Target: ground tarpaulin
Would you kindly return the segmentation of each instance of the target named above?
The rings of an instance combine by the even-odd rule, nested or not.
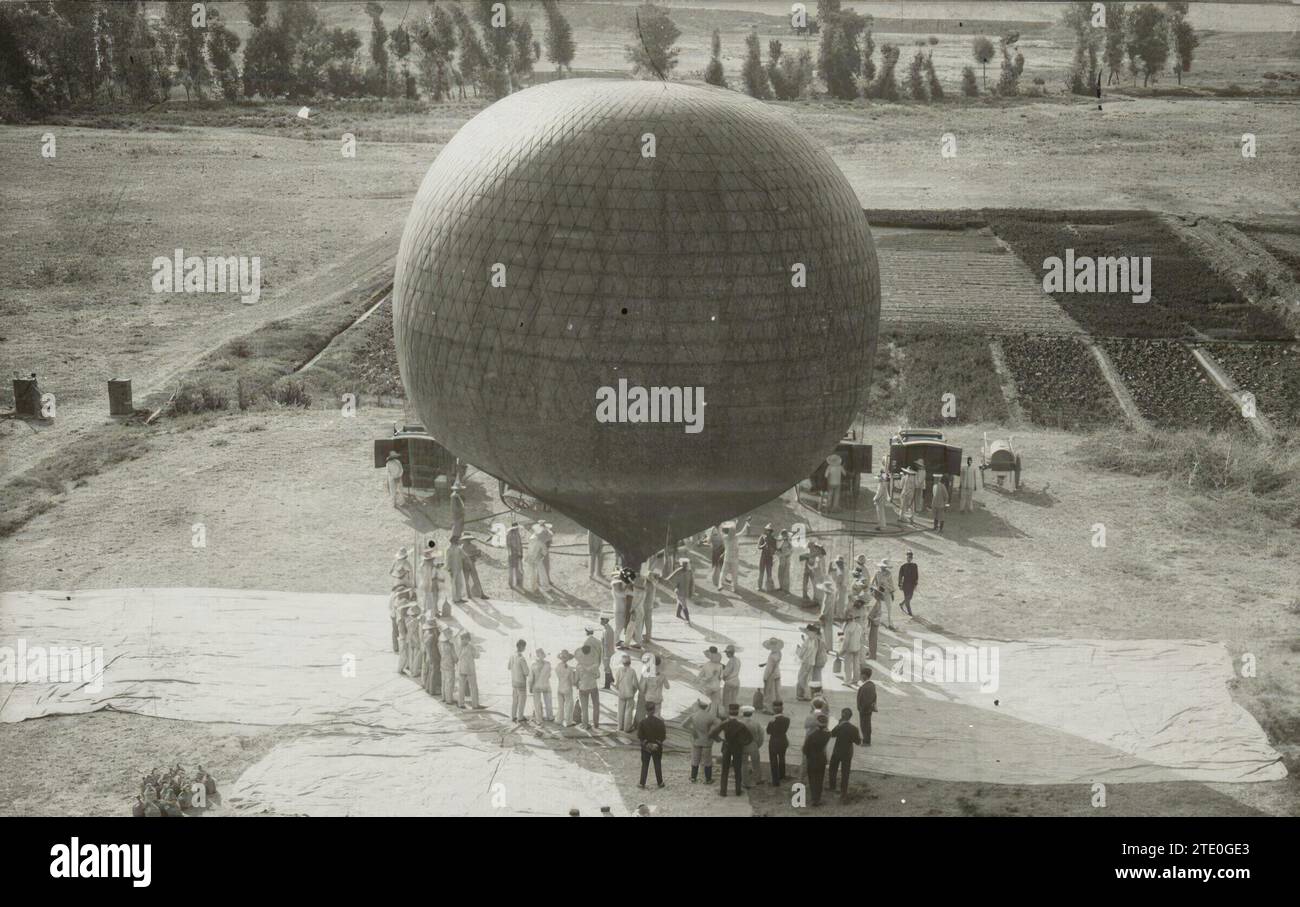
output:
[[[554,656],[562,648],[575,649],[595,619],[590,610],[521,601],[472,602],[453,611],[452,624],[471,630],[482,652],[477,671],[484,713],[448,708],[395,672],[385,596],[314,594],[208,589],[123,589],[94,591],[7,593],[0,597],[0,645],[31,654],[52,646],[103,647],[103,678],[0,684],[0,721],[110,709],[185,720],[309,726],[313,732],[281,746],[247,772],[230,793],[251,808],[264,804],[281,812],[463,814],[499,812],[552,813],[610,805],[625,812],[609,775],[574,757],[577,749],[629,743],[608,731],[594,739],[580,731],[518,732],[509,721],[508,657],[519,637]],[[856,759],[854,767],[937,779],[1014,783],[1193,780],[1222,782],[1276,780],[1287,773],[1257,723],[1227,693],[1233,665],[1222,644],[1195,640],[953,640],[900,618],[897,633],[883,632],[875,668],[880,695],[873,745]],[[669,663],[664,716],[672,723],[691,708],[699,692],[692,686],[706,646],[735,644],[742,663],[742,702],[749,702],[767,654],[760,642],[773,635],[784,638],[783,693],[792,722],[792,761],[796,761],[807,704],[794,702],[795,647],[805,616],[738,603],[689,626],[658,607],[653,650]],[[853,706],[853,692],[829,671],[823,677],[834,707]],[[606,728],[612,725],[613,698],[602,694]]]

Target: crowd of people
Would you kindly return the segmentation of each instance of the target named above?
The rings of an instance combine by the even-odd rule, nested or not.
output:
[[[200,764],[193,773],[187,771],[178,764],[170,768],[156,768],[142,777],[135,803],[132,808],[132,815],[136,817],[184,817],[188,811],[206,808],[216,802],[217,786],[211,775]]]

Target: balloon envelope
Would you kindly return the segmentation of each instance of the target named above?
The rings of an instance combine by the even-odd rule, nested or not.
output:
[[[432,164],[415,200],[400,246],[393,297],[396,342],[405,389],[429,431],[458,456],[546,502],[611,543],[634,565],[665,544],[769,501],[810,474],[840,438],[866,400],[881,305],[878,266],[869,228],[856,195],[829,157],[802,134],[782,111],[728,90],[670,83],[573,79],[557,81],[507,96],[465,124]]]

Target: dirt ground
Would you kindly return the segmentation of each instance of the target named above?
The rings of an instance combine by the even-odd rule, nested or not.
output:
[[[915,551],[923,572],[916,613],[939,632],[986,638],[1200,638],[1224,641],[1234,658],[1250,652],[1259,661],[1258,677],[1234,682],[1234,697],[1261,720],[1272,741],[1295,765],[1300,677],[1296,563],[1300,532],[1276,531],[1266,541],[1241,528],[1202,523],[1195,501],[1154,481],[1105,476],[1079,467],[1072,453],[1078,438],[1065,433],[1020,431],[1028,487],[1016,496],[985,490],[977,514],[950,518],[945,536],[921,533],[884,541],[825,536],[832,553],[901,557],[905,546]],[[152,454],[93,479],[0,545],[0,585],[7,589],[203,586],[302,591],[383,592],[393,551],[432,532],[445,542],[446,504],[399,512],[389,504],[371,460],[371,442],[402,418],[395,409],[362,408],[354,418],[322,410],[196,417],[163,425]],[[129,800],[132,778],[175,746],[178,759],[245,751],[241,738],[272,739],[283,731],[190,729],[124,734],[123,725],[97,719],[76,724],[78,747],[67,751],[69,772],[103,795],[96,808]],[[997,814],[1089,812],[1086,791],[968,785],[897,778],[880,781],[880,798],[845,805],[869,814],[893,812],[894,793],[942,814],[976,811]],[[1235,785],[1175,784],[1165,793],[1129,785],[1113,800],[1117,812],[1223,814],[1251,811],[1300,815],[1300,787],[1293,773],[1286,781]],[[555,513],[557,592],[535,600],[548,607],[598,611],[609,593],[587,577],[584,536],[573,523]],[[80,810],[64,797],[61,779],[33,769],[16,774],[0,812]],[[747,606],[797,611],[795,599],[742,589],[741,595],[703,591],[695,620],[706,624],[713,610]],[[64,745],[49,719],[0,728],[5,750],[39,753]],[[485,475],[473,475],[467,497],[471,528],[485,533],[502,507]],[[818,516],[778,500],[753,514],[780,526],[806,520],[818,532]],[[489,548],[483,578],[488,596],[510,600],[502,559]],[[693,809],[670,792],[654,794],[665,810]],[[973,445],[987,425],[956,431],[956,442]],[[789,809],[765,794],[753,804],[762,813]],[[1089,545],[1094,523],[1107,526],[1107,548]],[[205,525],[207,546],[191,547],[193,524]],[[752,585],[757,563],[746,560],[741,580]],[[867,437],[885,439],[887,427],[870,425]],[[879,716],[878,733],[889,734],[888,714]],[[670,774],[682,772],[681,757],[670,757]],[[232,756],[227,764],[232,775],[244,764]]]

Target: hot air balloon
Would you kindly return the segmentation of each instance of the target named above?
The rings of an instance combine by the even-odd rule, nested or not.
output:
[[[728,90],[670,83],[573,79],[528,88],[488,107],[457,132],[428,170],[405,226],[396,266],[393,313],[400,370],[409,397],[430,432],[459,457],[553,507],[614,545],[627,565],[636,565],[662,546],[769,501],[811,473],[836,444],[865,402],[876,342],[881,292],[875,250],[859,200],[837,166],[779,110]]]

